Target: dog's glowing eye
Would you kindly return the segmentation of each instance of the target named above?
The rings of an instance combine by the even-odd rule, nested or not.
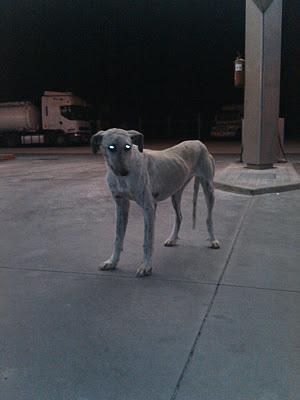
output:
[[[129,151],[130,150],[132,146],[130,144],[126,144],[124,149],[126,150],[124,151]]]
[[[108,150],[114,152],[112,151],[116,151],[116,145],[109,145],[108,148]]]

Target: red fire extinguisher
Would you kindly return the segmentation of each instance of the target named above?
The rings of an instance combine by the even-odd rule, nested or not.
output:
[[[238,55],[234,63],[234,84],[236,88],[243,88],[245,85],[245,59],[244,59],[239,55]]]

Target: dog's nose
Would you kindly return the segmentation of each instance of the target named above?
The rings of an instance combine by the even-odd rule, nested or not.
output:
[[[121,170],[120,173],[121,176],[127,176],[129,172],[126,170]]]

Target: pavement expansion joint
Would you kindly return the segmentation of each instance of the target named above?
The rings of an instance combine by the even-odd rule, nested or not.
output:
[[[216,189],[249,195],[256,195],[270,193],[274,193],[293,190],[300,189],[300,177],[291,163],[284,164],[276,164],[273,168],[261,170],[248,169],[245,164],[237,163],[233,163],[222,170],[217,172],[214,180]]]
[[[5,270],[23,272],[39,272],[47,274],[58,274],[74,276],[79,275],[103,280],[111,278],[119,280],[130,280],[143,281],[143,279],[138,279],[134,273],[131,273],[127,275],[120,273],[108,273],[90,272],[67,270],[47,269],[39,268],[17,267],[9,267],[1,266],[0,270]],[[202,281],[193,280],[176,278],[168,278],[152,275],[150,280],[170,283],[178,283],[182,284],[195,285],[215,286],[218,284],[216,282]]]
[[[205,314],[195,338],[191,348],[176,385],[171,397],[170,400],[176,400],[181,384],[190,364],[194,354],[197,345],[206,323],[215,301],[218,291],[232,255],[239,236],[241,232],[248,213],[253,203],[253,198],[250,198],[238,223],[234,236],[232,240],[227,254],[225,260],[224,266],[220,275],[213,294],[211,299],[209,303]]]
[[[222,283],[220,286],[236,288],[240,288],[254,290],[272,291],[277,292],[284,292],[291,293],[300,294],[300,290],[296,290],[280,288],[263,287],[257,286],[252,286],[239,284]]]

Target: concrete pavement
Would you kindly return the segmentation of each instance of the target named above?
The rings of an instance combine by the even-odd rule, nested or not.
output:
[[[255,197],[216,191],[215,223],[217,236],[221,243],[221,250],[209,250],[205,225],[206,210],[201,192],[196,230],[192,231],[192,185],[188,186],[183,197],[183,223],[179,247],[167,248],[161,246],[172,228],[173,216],[170,201],[160,203],[158,209],[153,277],[135,279],[135,271],[141,260],[143,227],[141,210],[133,203],[131,208],[124,253],[118,269],[113,272],[97,272],[97,266],[110,255],[114,231],[114,207],[104,180],[105,168],[101,157],[83,156],[40,156],[24,157],[0,165],[0,333],[0,400],[95,400],[154,400],[224,400],[293,400],[299,398],[300,350],[300,306],[299,227],[300,191],[263,195]],[[228,159],[217,163],[217,170],[226,166]]]

